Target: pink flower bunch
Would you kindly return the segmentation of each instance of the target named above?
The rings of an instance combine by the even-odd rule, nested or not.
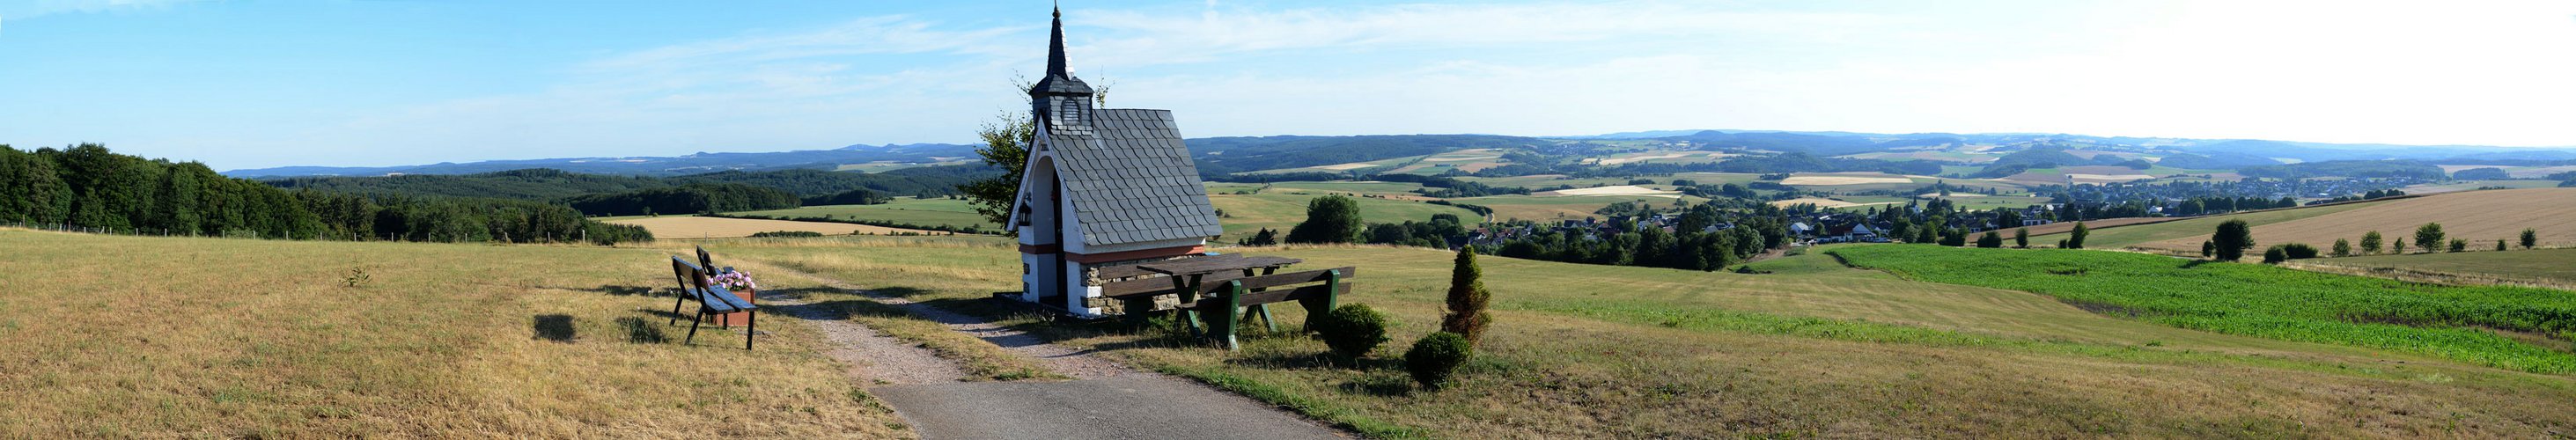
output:
[[[756,290],[757,286],[755,281],[744,272],[734,271],[712,277],[711,281],[715,283],[723,286],[730,290]]]

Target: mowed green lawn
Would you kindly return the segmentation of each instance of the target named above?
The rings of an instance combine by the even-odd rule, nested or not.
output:
[[[746,351],[736,331],[701,329],[693,345],[681,345],[688,323],[668,324],[674,283],[665,252],[630,248],[275,241],[198,238],[125,237],[0,230],[0,331],[0,437],[620,437],[904,437],[912,434],[845,374],[847,366],[823,357],[816,331],[792,319],[764,315],[757,349]],[[782,278],[764,287],[777,291],[813,290],[813,284]],[[353,269],[366,275],[350,287]]]
[[[941,198],[925,199],[905,197],[893,199],[890,203],[871,205],[838,205],[808,206],[791,209],[737,212],[731,214],[791,217],[804,217],[825,216],[836,219],[859,219],[929,226],[975,227],[983,230],[1000,231],[1000,225],[989,221],[975,211],[973,205],[966,200]]]
[[[980,298],[1018,288],[1017,256],[996,238],[835,237],[783,245],[708,243],[715,251],[813,272],[955,310],[1003,317],[1064,344],[1093,348],[1141,367],[1192,377],[1379,437],[1502,438],[1525,437],[1871,437],[1982,436],[2043,437],[2531,437],[2576,428],[2576,412],[2565,411],[2576,387],[2567,376],[2528,374],[2394,351],[2213,333],[2094,314],[2036,293],[1904,280],[1887,273],[1846,268],[1816,253],[1755,263],[1762,275],[1583,265],[1483,257],[1484,284],[1493,291],[1495,325],[1458,384],[1440,392],[1414,389],[1394,361],[1412,340],[1437,329],[1453,255],[1439,250],[1375,247],[1236,248],[1228,250],[1305,259],[1295,270],[1357,265],[1354,292],[1343,301],[1384,309],[1396,319],[1393,338],[1361,369],[1331,366],[1321,361],[1322,343],[1293,334],[1304,314],[1293,306],[1273,310],[1287,334],[1247,333],[1242,351],[1212,349],[1154,329],[1030,319]]]
[[[1225,232],[1219,241],[1229,243],[1251,235],[1264,228],[1273,229],[1283,234],[1306,219],[1306,210],[1309,200],[1329,194],[1325,192],[1266,191],[1259,194],[1244,195],[1226,194],[1210,195],[1210,202],[1225,215],[1220,220]],[[1365,197],[1353,197],[1358,203],[1363,221],[1370,223],[1399,223],[1405,221],[1429,221],[1434,214],[1452,214],[1470,225],[1482,223],[1482,217],[1467,209],[1407,200]]]
[[[2180,327],[2285,340],[2349,345],[2422,354],[2507,369],[2562,375],[2576,373],[2576,356],[2569,341],[2576,340],[2576,292],[2518,287],[2456,287],[2413,284],[2376,278],[2309,272],[2257,264],[2219,263],[2122,252],[2067,250],[1976,249],[1927,246],[1877,245],[1838,248],[1832,252],[1856,266],[1887,270],[1912,279],[2038,292],[2119,314]],[[2522,333],[2524,338],[2496,334],[2496,330]]]

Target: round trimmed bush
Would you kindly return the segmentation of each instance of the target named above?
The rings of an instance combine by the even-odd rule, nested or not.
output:
[[[1335,357],[1346,362],[1352,362],[1364,356],[1389,339],[1386,333],[1388,325],[1386,316],[1363,304],[1348,304],[1333,309],[1324,319],[1317,322],[1317,336],[1326,343]]]
[[[1472,355],[1472,346],[1467,339],[1457,333],[1435,332],[1417,340],[1404,356],[1406,368],[1417,382],[1430,389],[1438,389],[1447,384],[1458,368],[1465,364]]]

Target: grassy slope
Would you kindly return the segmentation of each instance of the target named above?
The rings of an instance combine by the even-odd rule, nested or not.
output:
[[[387,434],[428,437],[594,437],[651,433],[668,436],[908,436],[897,419],[849,381],[842,365],[819,355],[814,330],[790,320],[762,319],[761,330],[775,333],[746,353],[732,331],[701,330],[696,346],[678,345],[687,326],[667,327],[671,285],[666,253],[638,249],[113,237],[0,230],[0,286],[0,381],[11,396],[0,400],[0,437],[344,437]],[[341,286],[351,268],[365,268],[371,279],[355,289]],[[792,292],[814,286],[781,279],[770,288]],[[568,325],[540,325],[559,318]]]
[[[951,199],[920,199],[908,198],[896,198],[889,203],[875,205],[842,205],[810,206],[781,210],[739,212],[735,214],[795,217],[828,216],[837,219],[859,219],[885,221],[931,226],[936,225],[971,226],[989,230],[999,230],[999,225],[988,221],[974,210],[973,206],[965,200]]]
[[[1880,272],[1844,268],[1823,255],[1807,255],[1755,264],[1775,274],[1749,275],[1562,264],[1486,257],[1484,267],[1499,322],[1460,386],[1441,392],[1410,391],[1400,370],[1384,359],[1363,370],[1323,366],[1320,343],[1299,337],[1247,336],[1245,350],[1231,353],[1192,345],[1151,331],[1015,320],[1064,343],[1098,348],[1148,367],[1187,375],[1381,436],[1498,437],[1557,436],[1707,436],[1713,433],[1851,436],[2011,435],[2262,436],[2529,436],[2576,426],[2564,404],[2576,391],[2566,377],[2530,375],[2376,350],[2225,335],[2094,315],[2034,293],[1908,281]],[[791,247],[732,250],[971,313],[1009,314],[976,298],[1017,287],[1017,259],[1001,245],[941,245],[937,243],[991,239],[835,237]],[[1378,357],[1391,360],[1410,340],[1434,330],[1449,272],[1447,252],[1368,247],[1250,249],[1308,260],[1303,267],[1361,266],[1353,301],[1390,311],[1400,324]],[[1303,319],[1293,306],[1276,309],[1285,328]]]
[[[2131,253],[2051,250],[2013,250],[1884,245],[1842,248],[1833,252],[1858,266],[1887,270],[1913,279],[2039,292],[2156,322],[2188,328],[2281,339],[2351,345],[2420,353],[2502,368],[2557,374],[2576,373],[2576,357],[2565,340],[2576,335],[2576,292],[2513,287],[2449,287],[2416,285],[2374,278],[2306,272],[2264,265],[2202,262]],[[2501,328],[2556,336],[2559,340],[2520,341],[2483,329]]]

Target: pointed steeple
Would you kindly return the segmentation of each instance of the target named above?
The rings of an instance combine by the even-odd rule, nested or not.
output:
[[[1046,73],[1029,90],[1032,107],[1031,115],[1040,119],[1040,123],[1060,129],[1081,129],[1088,126],[1087,119],[1083,114],[1088,112],[1091,107],[1094,90],[1070,72],[1066,54],[1061,12],[1059,8],[1054,11]]]
[[[1066,56],[1060,7],[1052,12],[1053,19],[1048,62],[1046,76],[1071,78]]]

